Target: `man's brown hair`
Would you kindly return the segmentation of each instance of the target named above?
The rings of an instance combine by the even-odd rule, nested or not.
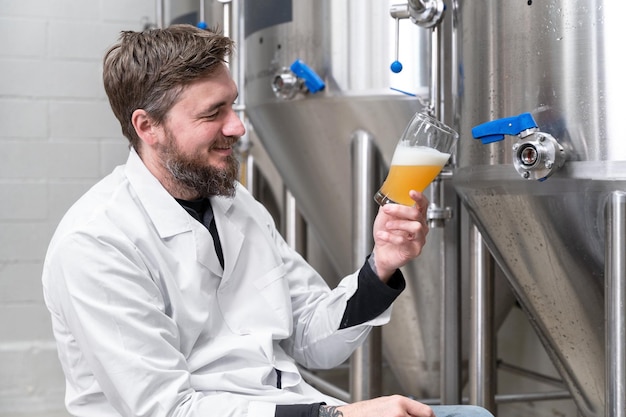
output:
[[[190,25],[173,25],[164,29],[150,29],[142,32],[122,31],[118,42],[109,49],[104,57],[103,74],[104,87],[114,114],[120,122],[123,134],[128,138],[131,146],[138,150],[140,140],[133,127],[131,117],[135,109],[144,109],[156,124],[162,124],[167,113],[175,103],[186,85],[198,79],[209,76],[230,57],[234,47],[232,40],[215,30],[203,30]]]

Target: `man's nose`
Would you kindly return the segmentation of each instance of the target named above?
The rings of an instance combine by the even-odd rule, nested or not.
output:
[[[224,136],[232,136],[239,137],[244,135],[246,131],[244,124],[236,111],[230,111],[229,117],[224,126],[223,131]]]

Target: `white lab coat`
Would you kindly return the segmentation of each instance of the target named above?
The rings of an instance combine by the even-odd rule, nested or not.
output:
[[[211,198],[225,260],[223,272],[215,253],[211,236],[205,227],[191,217],[167,192],[144,165],[134,150],[126,163],[96,185],[69,210],[54,235],[44,264],[43,281],[45,301],[50,311],[60,359],[66,378],[66,406],[76,416],[220,416],[273,417],[276,405],[325,401],[330,404],[339,402],[320,393],[303,381],[293,361],[312,368],[327,368],[341,364],[366,337],[371,325],[381,325],[389,321],[390,311],[363,325],[337,330],[349,297],[357,290],[357,273],[347,276],[332,292],[320,276],[282,240],[268,212],[240,185],[234,199]],[[276,368],[282,371],[282,389],[276,388]]]

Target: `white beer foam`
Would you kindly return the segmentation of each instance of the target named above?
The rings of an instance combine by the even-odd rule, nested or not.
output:
[[[450,154],[448,153],[444,153],[432,148],[423,146],[413,147],[398,145],[393,156],[391,165],[419,165],[442,166],[448,161]]]

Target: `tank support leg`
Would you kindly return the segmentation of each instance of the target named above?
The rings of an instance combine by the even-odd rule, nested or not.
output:
[[[470,404],[484,407],[495,414],[495,359],[493,315],[494,307],[494,272],[495,264],[493,258],[484,244],[482,237],[475,225],[471,231],[471,276],[470,280],[471,292],[471,319],[469,373],[469,400]]]
[[[616,191],[611,194],[606,209],[605,280],[606,361],[606,387],[605,398],[606,404],[605,417],[626,417],[626,192]]]
[[[353,133],[351,148],[352,182],[352,199],[354,210],[352,230],[353,252],[352,260],[355,269],[360,268],[373,247],[372,227],[375,215],[375,205],[373,197],[376,191],[378,152],[371,135],[367,132],[360,130]],[[359,401],[379,396],[382,392],[382,329],[378,326],[372,329],[366,342],[354,352],[351,358],[350,377],[350,392],[352,401]]]

